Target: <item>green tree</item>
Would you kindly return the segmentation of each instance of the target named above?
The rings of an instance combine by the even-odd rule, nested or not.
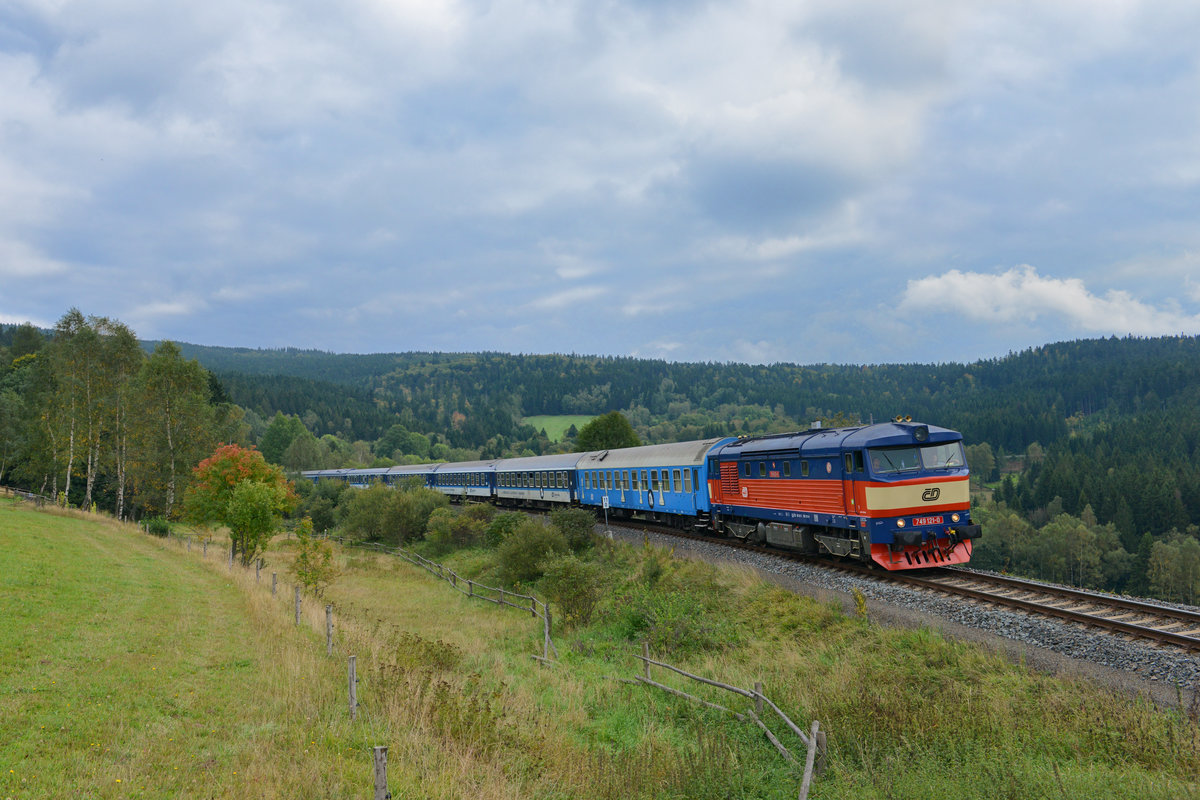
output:
[[[249,565],[254,558],[264,551],[277,526],[280,516],[277,512],[279,505],[277,493],[270,485],[244,479],[233,488],[225,515],[225,522],[230,531],[232,549],[235,556],[240,552],[243,565]]]
[[[313,533],[313,522],[306,517],[297,526],[296,531],[298,543],[294,559],[289,570],[305,589],[317,597],[322,597],[326,588],[341,573],[335,561],[332,544],[327,540],[318,539]]]
[[[583,452],[640,446],[641,442],[627,419],[618,411],[613,411],[596,418],[587,423],[579,431],[575,446],[575,452]]]
[[[992,479],[996,466],[996,460],[991,447],[988,443],[982,442],[977,444],[967,445],[965,449],[967,461],[971,471],[971,476],[980,487],[986,481]]]
[[[242,554],[242,562],[247,565],[264,547],[280,518],[294,507],[298,498],[280,469],[266,463],[260,452],[235,445],[223,445],[194,469],[194,479],[185,496],[185,506],[188,518],[197,524],[208,525],[224,524],[230,528],[233,552]]]
[[[281,411],[276,413],[259,443],[260,450],[269,463],[282,464],[284,455],[288,448],[297,437],[307,430],[298,416],[292,415],[284,415]]]
[[[139,488],[142,504],[159,509],[170,519],[187,484],[191,465],[197,463],[213,447],[212,410],[208,403],[209,389],[207,373],[196,360],[184,361],[177,345],[172,342],[161,342],[140,369],[135,385],[137,415],[134,423],[137,455],[131,466],[134,481]]]

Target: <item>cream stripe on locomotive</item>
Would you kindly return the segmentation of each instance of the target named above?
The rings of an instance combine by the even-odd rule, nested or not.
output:
[[[965,480],[900,485],[864,485],[866,510],[873,511],[889,511],[903,509],[919,509],[923,507],[935,508],[950,505],[965,505],[969,503],[969,483]]]

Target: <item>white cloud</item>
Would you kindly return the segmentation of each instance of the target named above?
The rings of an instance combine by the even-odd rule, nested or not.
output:
[[[581,303],[592,302],[609,293],[608,289],[602,286],[583,286],[562,291],[536,298],[525,305],[527,309],[544,312],[556,312],[566,310],[572,306]]]
[[[1173,304],[1160,308],[1138,300],[1124,290],[1110,290],[1102,297],[1090,292],[1082,280],[1077,278],[1060,279],[1040,276],[1035,268],[1026,265],[995,274],[954,271],[909,281],[899,307],[903,310],[945,316],[960,314],[972,319],[992,323],[1031,323],[1048,320],[1063,323],[1085,334],[1130,334],[1147,336],[1200,333],[1200,314],[1186,314]]]

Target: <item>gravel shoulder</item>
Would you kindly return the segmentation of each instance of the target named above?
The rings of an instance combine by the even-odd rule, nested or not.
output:
[[[952,639],[976,643],[1004,658],[1047,674],[1088,682],[1124,694],[1144,697],[1163,707],[1192,706],[1200,706],[1200,657],[1152,644],[1133,641],[1025,613],[990,607],[971,601],[865,579],[801,563],[712,544],[609,525],[613,537],[638,543],[647,538],[655,545],[671,547],[678,556],[746,566],[758,573],[761,577],[791,591],[841,605],[846,614],[854,615],[853,589],[858,588],[867,599],[868,618],[877,625],[904,628],[929,627]]]

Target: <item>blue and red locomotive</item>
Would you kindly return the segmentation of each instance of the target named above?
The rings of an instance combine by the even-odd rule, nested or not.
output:
[[[617,518],[640,518],[708,531],[812,554],[828,554],[880,565],[888,571],[966,563],[981,529],[970,520],[969,475],[960,433],[946,429],[899,419],[892,422],[847,428],[814,428],[803,432],[754,437],[726,438],[600,451],[462,463],[445,463],[365,470],[319,470],[302,473],[309,479],[331,478],[359,485],[418,477],[429,487],[457,499],[473,498],[502,506],[550,508],[571,505],[607,510]]]

